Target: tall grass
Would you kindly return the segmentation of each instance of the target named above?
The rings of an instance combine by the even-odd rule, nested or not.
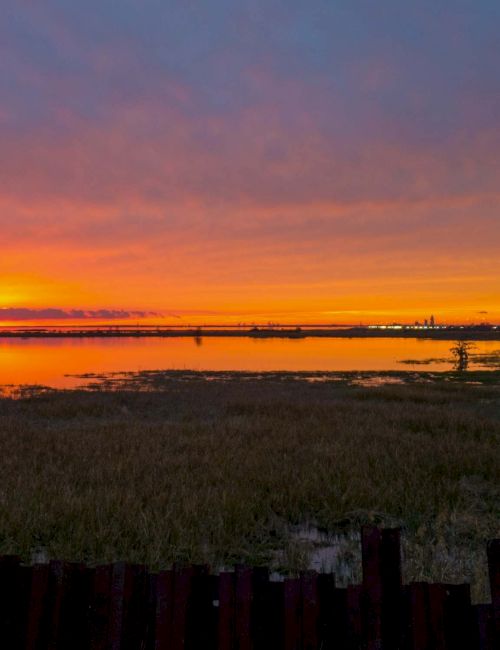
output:
[[[349,387],[342,383],[310,383],[300,380],[256,379],[204,382],[194,375],[191,381],[180,381],[172,374],[157,392],[64,392],[16,400],[0,399],[0,553],[19,553],[28,561],[34,554],[95,563],[120,559],[164,567],[173,561],[208,562],[219,566],[235,562],[270,563],[284,571],[295,571],[308,565],[314,544],[296,533],[308,525],[337,537],[337,560],[357,578],[355,533],[362,522],[376,522],[404,526],[407,578],[446,581],[472,581],[475,598],[486,597],[486,539],[500,535],[500,388],[441,383],[373,388]]]

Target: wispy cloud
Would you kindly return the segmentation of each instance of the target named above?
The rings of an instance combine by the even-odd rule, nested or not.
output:
[[[51,308],[40,309],[20,308],[0,308],[0,321],[27,321],[50,320],[63,320],[104,319],[109,320],[139,318],[159,318],[163,315],[157,312],[120,310],[108,309],[90,310]]]

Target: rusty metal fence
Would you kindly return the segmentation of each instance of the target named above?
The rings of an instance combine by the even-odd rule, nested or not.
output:
[[[342,588],[336,586],[334,575],[305,572],[298,577],[276,581],[270,580],[268,569],[236,566],[234,571],[212,575],[207,566],[189,566],[153,573],[144,566],[120,563],[90,568],[80,564],[53,561],[48,564],[24,566],[16,556],[0,557],[0,649],[5,650],[224,650],[397,650],[500,650],[500,539],[489,542],[487,553],[492,597],[491,604],[471,605],[469,585],[415,583],[401,584],[400,530],[363,527],[362,532],[363,583]]]

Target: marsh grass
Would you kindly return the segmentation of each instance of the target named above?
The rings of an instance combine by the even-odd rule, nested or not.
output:
[[[240,377],[236,374],[219,381],[206,381],[194,372],[189,380],[170,372],[149,391],[138,391],[133,376],[116,391],[34,393],[18,399],[0,398],[0,553],[19,553],[28,561],[34,554],[93,563],[126,560],[163,568],[173,561],[206,562],[225,567],[237,561],[270,565],[286,573],[306,567],[322,541],[298,538],[294,531],[307,524],[340,541],[334,549],[340,574],[351,580],[360,577],[356,535],[360,524],[369,522],[403,526],[406,580],[472,581],[475,600],[487,598],[485,543],[499,534],[500,504],[500,387],[492,374],[483,386],[445,380],[365,388],[345,381],[309,382],[297,376]]]

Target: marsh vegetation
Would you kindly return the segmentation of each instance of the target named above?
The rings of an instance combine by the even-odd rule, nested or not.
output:
[[[98,563],[121,559],[164,568],[173,561],[206,562],[219,567],[239,561],[269,565],[280,572],[293,572],[311,565],[336,570],[343,582],[358,579],[358,525],[369,522],[403,526],[406,580],[472,581],[474,598],[486,598],[485,541],[500,534],[500,378],[497,372],[467,375],[478,384],[421,374],[420,381],[403,382],[404,373],[388,375],[391,382],[373,386],[356,384],[348,375],[307,377],[296,373],[253,374],[169,372],[126,376],[111,383],[95,381],[94,391],[57,392],[29,391],[15,399],[0,398],[0,553],[20,553],[24,559],[51,557]]]

